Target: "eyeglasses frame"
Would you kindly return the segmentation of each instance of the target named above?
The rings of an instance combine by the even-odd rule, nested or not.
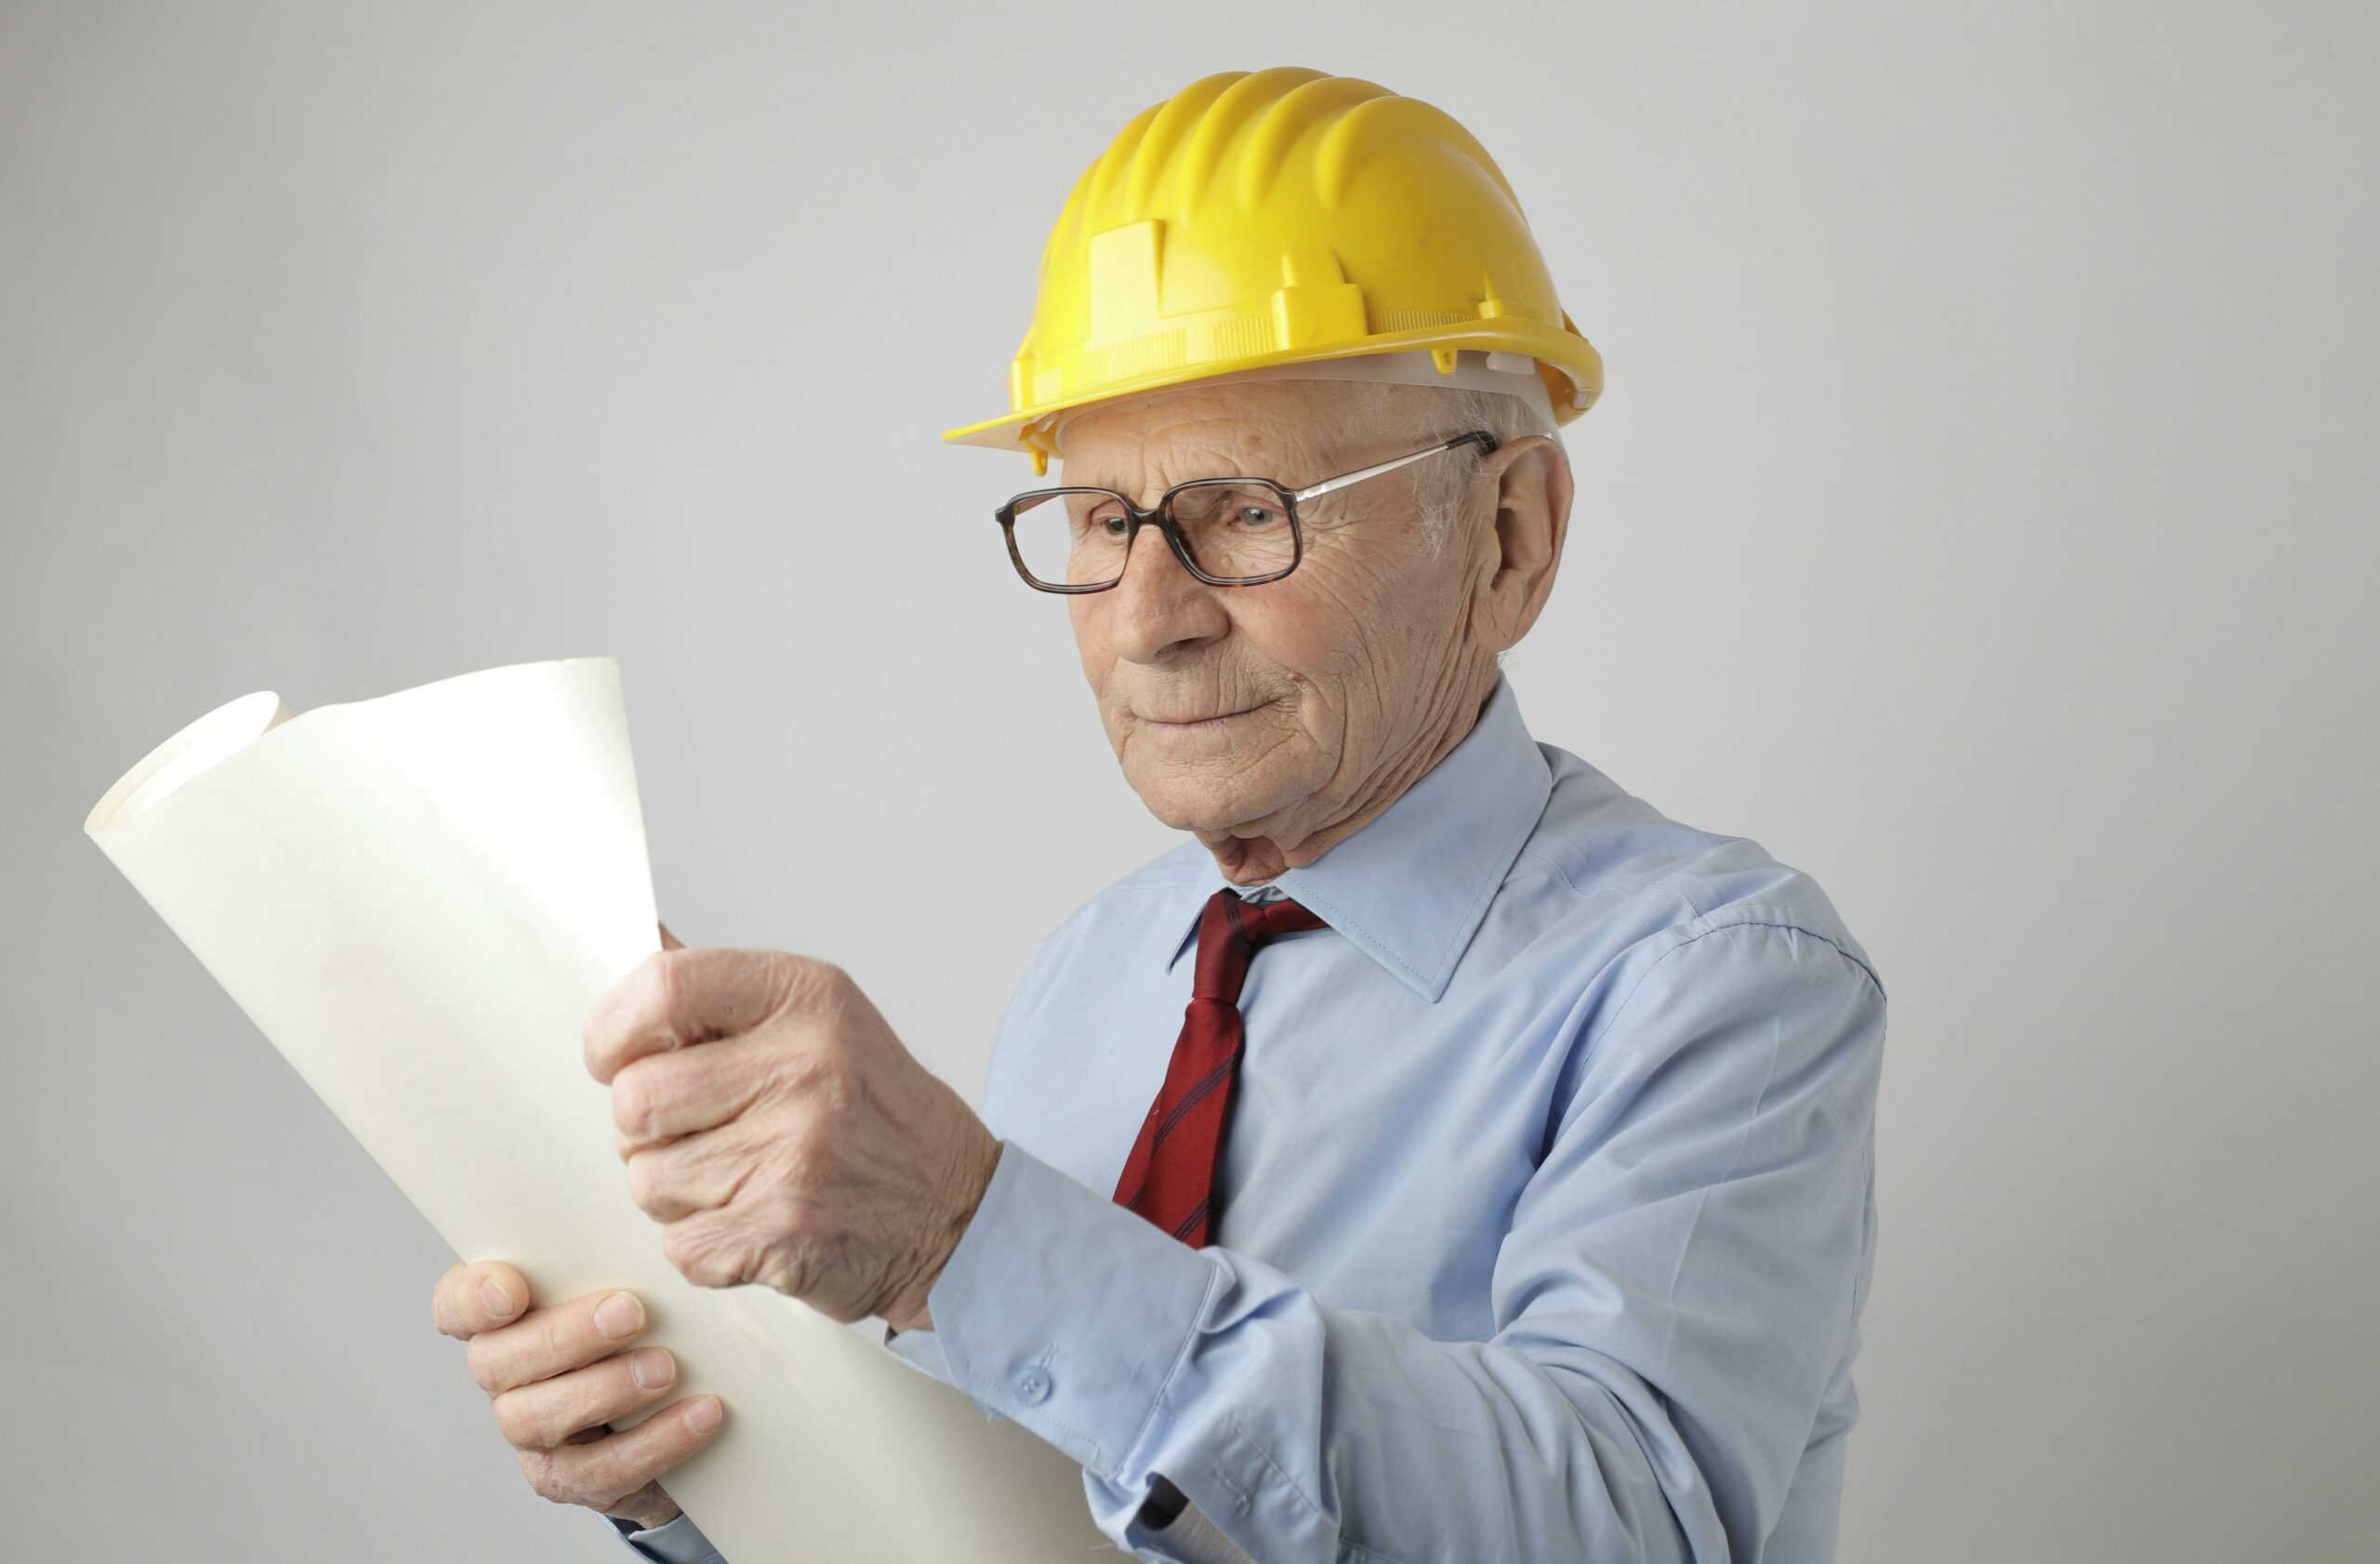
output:
[[[1042,591],[1072,595],[1110,590],[1121,583],[1123,570],[1113,580],[1092,584],[1057,584],[1041,581],[1026,567],[1016,542],[1014,528],[1018,504],[1028,499],[1090,492],[1115,497],[1131,519],[1124,553],[1128,569],[1130,550],[1143,526],[1155,525],[1165,538],[1171,553],[1197,580],[1216,587],[1255,586],[1280,579],[1294,571],[1302,559],[1302,529],[1297,507],[1301,501],[1313,499],[1465,444],[1478,444],[1483,458],[1499,448],[1501,442],[1488,431],[1474,430],[1422,450],[1374,464],[1293,491],[1273,480],[1244,476],[1193,479],[1169,487],[1150,509],[1143,509],[1117,491],[1091,485],[1073,485],[1022,491],[996,510],[1012,564],[1028,586]],[[1208,575],[1194,560],[1171,510],[1175,495],[1190,488],[1236,485],[1262,485],[1282,497],[1292,537],[1292,559],[1278,571],[1250,577],[1221,577]]]

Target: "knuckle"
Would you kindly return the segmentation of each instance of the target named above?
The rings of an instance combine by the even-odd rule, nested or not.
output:
[[[832,1010],[839,1014],[859,997],[858,986],[847,970],[833,962],[820,961],[817,982],[823,997]]]
[[[565,1444],[543,1454],[551,1473],[548,1484],[561,1501],[596,1508],[606,1508],[633,1489],[615,1489],[613,1482],[619,1468],[618,1451],[621,1437],[606,1436],[589,1442]]]
[[[676,1269],[690,1281],[700,1281],[695,1271],[707,1257],[707,1247],[698,1232],[688,1225],[682,1222],[670,1224],[664,1231],[662,1245],[664,1255]]]
[[[582,1039],[586,1064],[601,1077],[600,1066],[625,1052],[634,1040],[666,1025],[683,988],[677,959],[681,952],[665,951],[652,955],[598,999],[586,1016]]]
[[[709,1230],[683,1222],[672,1224],[665,1232],[663,1246],[665,1256],[691,1284],[709,1288],[734,1286],[742,1279],[731,1254]]]
[[[792,1243],[783,1247],[769,1271],[770,1284],[777,1291],[797,1298],[806,1298],[820,1288],[826,1277],[826,1268],[815,1246],[808,1243]]]
[[[604,992],[588,1009],[584,1021],[582,1039],[586,1062],[591,1069],[618,1052],[622,1040],[632,1033],[636,1016],[647,1008],[643,997],[651,982],[646,966],[639,966]]]
[[[705,1163],[689,1166],[683,1159],[665,1159],[649,1154],[640,1154],[631,1166],[629,1182],[632,1202],[651,1219],[664,1224],[676,1222],[707,1206],[723,1203],[710,1200],[705,1192]]]
[[[786,1173],[778,1186],[784,1192],[779,1213],[796,1231],[810,1214],[809,1192],[829,1187],[838,1180],[841,1166],[840,1155],[829,1138],[813,1133],[790,1137],[779,1152]]]
[[[660,1193],[658,1186],[661,1171],[658,1159],[649,1151],[632,1154],[626,1163],[627,1178],[632,1202],[649,1215],[658,1215],[656,1207]]]
[[[570,1502],[570,1496],[561,1487],[557,1472],[557,1464],[551,1451],[538,1449],[522,1449],[519,1453],[520,1466],[532,1490],[541,1497],[557,1504]]]
[[[850,1054],[841,1048],[820,1051],[820,1058],[813,1070],[810,1094],[824,1112],[837,1116],[847,1115],[857,1107],[861,1094],[858,1070]]]
[[[612,1097],[615,1129],[633,1143],[646,1139],[657,1106],[652,1078],[654,1071],[641,1067],[647,1061],[640,1059],[622,1068],[612,1080]]]
[[[489,1336],[473,1336],[466,1345],[466,1362],[474,1381],[484,1392],[494,1397],[505,1389],[497,1353]]]
[[[500,1394],[493,1403],[499,1431],[509,1443],[522,1450],[550,1450],[561,1443],[561,1439],[552,1436],[549,1420],[540,1406],[543,1398],[525,1395],[518,1389]]]
[[[787,999],[802,1008],[831,1009],[853,986],[848,974],[837,964],[823,959],[781,952],[779,956]]]
[[[688,999],[690,987],[689,969],[695,953],[685,949],[668,949],[651,959],[656,1009],[648,1018],[650,1024],[666,1026],[681,1013]]]
[[[849,991],[853,986],[848,972],[837,963],[826,959],[804,957],[800,958],[816,986],[824,992],[830,994],[840,994]]]

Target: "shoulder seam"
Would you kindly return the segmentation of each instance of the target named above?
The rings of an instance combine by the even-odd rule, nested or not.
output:
[[[1581,1046],[1587,1046],[1616,1025],[1654,971],[1678,952],[1713,934],[1747,928],[1776,928],[1800,934],[1824,944],[1860,974],[1881,1001],[1888,1001],[1884,989],[1870,966],[1828,934],[1797,922],[1776,919],[1741,918],[1705,928],[1678,941],[1648,963],[1631,985],[1626,995],[1593,1034],[1581,1040]]]

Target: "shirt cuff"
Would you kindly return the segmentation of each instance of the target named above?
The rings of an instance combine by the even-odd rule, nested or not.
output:
[[[883,1345],[898,1358],[945,1384],[951,1383],[937,1332],[930,1330],[911,1330],[888,1335]]]
[[[903,1333],[887,1345],[914,1364],[930,1356],[940,1359],[938,1377],[972,1396],[984,1410],[1016,1420],[1103,1479],[1112,1480],[1146,1428],[1168,1384],[1181,1369],[1207,1300],[1227,1277],[1223,1266],[1008,1140],[977,1210],[928,1296],[934,1331]]]
[[[682,1513],[676,1518],[657,1528],[639,1529],[634,1521],[605,1516],[625,1541],[641,1555],[663,1564],[727,1564],[723,1557],[696,1527],[690,1515]]]

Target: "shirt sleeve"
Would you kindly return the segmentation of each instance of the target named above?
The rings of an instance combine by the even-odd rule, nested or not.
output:
[[[658,1528],[641,1529],[632,1521],[608,1516],[604,1518],[635,1552],[660,1564],[726,1564],[726,1560],[696,1527],[691,1515],[684,1514]]]
[[[1008,1141],[972,1221],[928,1298],[936,1330],[899,1337],[903,1357],[1053,1443],[1083,1465],[1093,1521],[1120,1546],[1156,1558],[1195,1559],[1141,1517],[1161,1478],[1235,1545],[1270,1564],[1455,1557],[1713,1561],[1758,1558],[1807,1448],[1842,1431],[1818,1425],[1822,1398],[1850,1348],[1873,1256],[1872,1121],[1884,1026],[1884,994],[1866,967],[1822,936],[1788,924],[1739,921],[1686,929],[1580,1024],[1559,1103],[1514,1210],[1490,1286],[1495,1332],[1488,1341],[1435,1341],[1399,1317],[1326,1304],[1276,1267],[1222,1246],[1195,1251]]]

